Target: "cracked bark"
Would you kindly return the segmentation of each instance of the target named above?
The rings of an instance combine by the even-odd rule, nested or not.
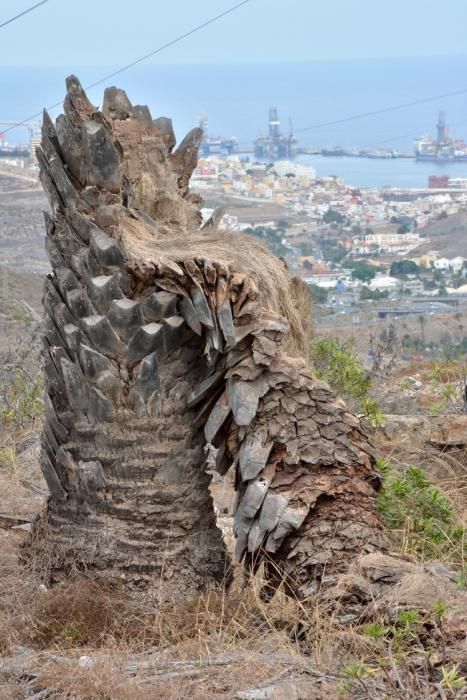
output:
[[[63,112],[55,127],[45,114],[39,159],[42,181],[53,211],[47,218],[47,250],[54,270],[45,285],[44,364],[46,379],[46,422],[43,434],[42,466],[51,494],[46,513],[33,532],[32,547],[49,550],[54,573],[75,565],[112,573],[132,583],[149,583],[172,597],[190,594],[224,578],[229,561],[215,520],[203,450],[208,441],[218,448],[217,465],[220,474],[234,467],[238,494],[235,520],[236,556],[254,571],[264,562],[269,595],[285,576],[292,591],[303,596],[332,581],[359,553],[381,549],[381,526],[377,516],[376,496],[379,485],[372,449],[357,419],[333,396],[327,385],[314,379],[306,362],[308,310],[300,283],[290,279],[283,266],[250,238],[218,232],[218,216],[201,226],[200,199],[189,191],[189,180],[197,161],[200,133],[194,129],[174,152],[175,140],[169,119],[152,120],[147,108],[133,107],[125,94],[115,88],[106,90],[102,114],[90,104],[77,79],[70,77]]]

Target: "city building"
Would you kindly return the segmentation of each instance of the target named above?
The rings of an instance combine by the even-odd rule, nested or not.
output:
[[[273,171],[280,177],[291,176],[310,182],[316,180],[316,171],[312,166],[308,166],[296,163],[286,160],[279,160],[274,163]]]
[[[379,233],[369,233],[362,236],[358,236],[353,239],[352,253],[359,255],[406,252],[420,243],[421,241],[419,234],[415,232],[400,233],[394,232],[383,232]]]
[[[456,273],[460,272],[462,270],[464,263],[464,258],[458,255],[457,257],[450,259],[442,257],[443,258],[439,258],[433,262],[433,268],[437,270],[450,271]]]
[[[449,175],[432,175],[428,177],[428,189],[444,189],[448,188],[449,184]]]
[[[308,284],[314,284],[327,289],[335,288],[340,283],[349,283],[351,280],[351,271],[345,270],[332,270],[327,266],[323,264],[316,264],[312,266],[311,271],[303,270],[299,273],[303,280]]]

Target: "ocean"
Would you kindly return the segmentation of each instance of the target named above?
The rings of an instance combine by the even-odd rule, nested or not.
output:
[[[297,158],[298,162],[313,166],[319,176],[337,175],[342,178],[348,185],[358,187],[375,187],[379,188],[388,187],[415,188],[428,186],[428,176],[433,175],[447,175],[451,177],[467,178],[467,162],[440,163],[423,161],[417,161],[413,159],[372,159],[348,157],[333,157],[301,155]]]
[[[116,84],[125,89],[133,103],[149,104],[154,117],[164,115],[172,117],[178,138],[197,123],[201,114],[208,114],[210,134],[239,138],[241,143],[251,144],[258,134],[266,132],[269,106],[278,107],[282,131],[288,131],[290,119],[301,144],[310,147],[338,146],[368,148],[377,147],[396,148],[406,151],[412,149],[414,138],[427,133],[434,134],[439,110],[444,110],[453,136],[467,138],[467,93],[327,127],[313,128],[319,124],[466,88],[467,56],[405,58],[365,61],[318,61],[301,63],[216,65],[178,65],[148,64],[138,66],[89,91],[90,98],[97,106],[101,102],[104,86]],[[115,67],[2,67],[0,71],[0,120],[22,120],[63,98],[65,75],[75,72],[85,86],[113,71]],[[335,174],[354,185],[416,187],[425,187],[428,175],[441,173],[456,177],[467,177],[467,163],[448,164],[418,163],[405,159],[386,161],[349,158],[310,157],[303,158],[317,168],[318,175]],[[20,128],[7,133],[10,143],[27,142],[28,132]],[[51,116],[56,116],[60,110],[52,109]]]

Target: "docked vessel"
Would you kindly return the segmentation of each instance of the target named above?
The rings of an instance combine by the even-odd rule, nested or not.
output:
[[[203,132],[203,138],[200,147],[200,156],[207,156],[216,154],[229,155],[238,152],[238,139],[234,137],[226,138],[218,136],[211,136],[208,132],[208,118],[206,114],[201,114],[199,120],[199,125]]]
[[[29,158],[30,152],[27,146],[10,146],[6,145],[4,146],[0,145],[0,158],[4,157],[7,158]]]

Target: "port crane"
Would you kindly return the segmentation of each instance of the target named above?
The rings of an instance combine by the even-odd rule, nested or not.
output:
[[[0,120],[0,128],[3,126],[23,126],[28,129],[30,136],[30,140],[37,136],[40,132],[40,123],[37,122],[27,121]],[[1,137],[1,130],[0,135]]]

